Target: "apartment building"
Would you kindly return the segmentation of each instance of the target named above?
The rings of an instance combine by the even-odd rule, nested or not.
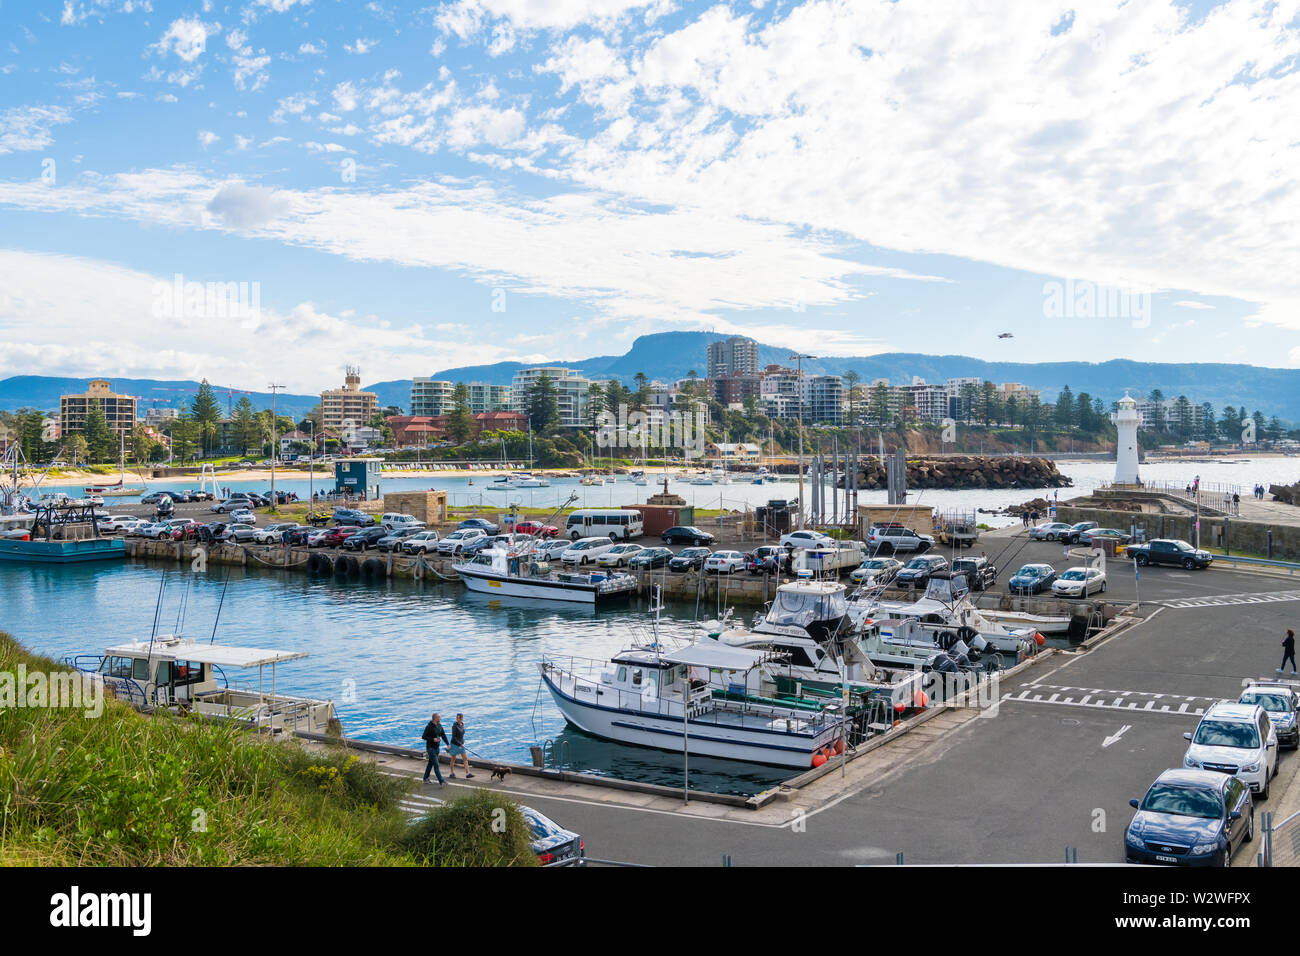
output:
[[[345,423],[359,426],[368,423],[378,411],[378,399],[375,393],[361,390],[359,368],[347,367],[345,375],[345,382],[342,388],[322,391],[320,398],[322,427],[342,433]]]
[[[739,336],[734,336],[727,339],[709,343],[707,357],[707,378],[717,379],[733,375],[755,375],[759,372],[757,344],[754,340]]]
[[[110,428],[116,435],[124,435],[127,452],[131,450],[133,431],[137,416],[137,399],[133,396],[124,395],[113,392],[111,382],[104,380],[92,380],[88,384],[86,393],[62,395],[60,399],[59,431],[61,435],[83,430],[87,413],[93,402],[98,404]]]
[[[518,370],[513,377],[511,387],[511,410],[527,414],[529,395],[534,384],[545,374],[556,389],[560,425],[567,427],[585,427],[590,424],[588,412],[590,379],[575,370],[563,367],[534,367]]]

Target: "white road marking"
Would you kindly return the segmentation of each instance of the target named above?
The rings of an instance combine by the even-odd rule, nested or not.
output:
[[[1123,725],[1116,733],[1105,738],[1102,743],[1102,748],[1107,748],[1120,740],[1124,733],[1131,729],[1131,725]]]
[[[1295,601],[1300,601],[1300,590],[1268,592],[1252,594],[1231,594],[1202,596],[1176,599],[1160,602],[1163,607],[1173,609],[1187,609],[1207,607],[1230,606]]]

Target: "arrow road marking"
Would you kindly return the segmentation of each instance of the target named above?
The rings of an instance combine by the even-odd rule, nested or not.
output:
[[[1132,727],[1129,725],[1123,725],[1116,733],[1104,739],[1102,743],[1103,748],[1107,748],[1118,741],[1119,741],[1123,734]]]

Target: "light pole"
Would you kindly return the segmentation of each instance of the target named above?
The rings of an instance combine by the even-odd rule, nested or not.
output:
[[[803,470],[804,408],[804,386],[802,372],[802,361],[806,358],[810,359],[815,356],[800,354],[795,354],[788,357],[797,361],[796,387],[798,388],[799,404],[798,457],[799,528],[804,529],[804,491]]]
[[[278,503],[275,490],[275,467],[278,456],[278,426],[276,414],[276,398],[278,390],[285,388],[283,385],[269,384],[272,395],[272,429],[271,480],[271,494],[270,509],[272,513],[278,512]]]
[[[309,419],[309,496],[309,509],[314,513],[314,461],[316,449],[314,439],[314,421]]]

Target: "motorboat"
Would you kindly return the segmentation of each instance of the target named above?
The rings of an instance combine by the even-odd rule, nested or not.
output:
[[[180,712],[233,721],[250,729],[274,733],[300,731],[319,734],[340,732],[332,701],[285,695],[277,690],[277,665],[309,656],[307,652],[241,647],[200,642],[174,634],[110,646],[100,655],[81,655],[66,662],[112,690],[117,697],[142,710]],[[226,670],[257,671],[257,686],[230,684]]]
[[[585,732],[607,740],[680,753],[803,769],[821,765],[841,748],[849,726],[839,700],[820,705],[757,700],[745,692],[754,673],[770,656],[765,652],[730,646],[714,641],[693,643],[668,651],[657,640],[650,645],[630,647],[605,660],[545,659],[539,664],[541,678],[566,721]],[[715,675],[732,686],[732,693],[720,693],[709,675]]]
[[[630,574],[618,572],[554,570],[549,563],[529,550],[516,551],[496,547],[477,552],[470,560],[457,563],[451,566],[470,590],[501,596],[597,604],[627,599],[637,589],[637,579]]]

